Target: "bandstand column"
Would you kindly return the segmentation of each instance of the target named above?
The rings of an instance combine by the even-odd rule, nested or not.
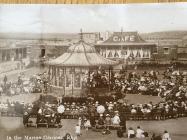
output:
[[[74,92],[74,79],[75,71],[73,67],[69,70],[71,70],[71,79],[72,91],[72,96]]]
[[[48,75],[48,83],[50,81],[51,77],[51,66],[49,66]]]
[[[110,91],[111,79],[111,72],[110,65],[108,71],[109,69],[109,81],[108,90]]]
[[[55,86],[57,86],[57,78],[56,76],[57,72],[56,74],[57,67],[54,67],[54,71],[55,81]]]
[[[89,67],[88,75],[88,79],[89,91],[89,96],[91,91],[90,78],[90,69]]]
[[[63,70],[64,78],[64,86],[63,84],[64,88],[64,97],[66,94],[66,68],[65,66]]]
[[[60,76],[59,78],[60,74],[60,67],[57,67],[57,86],[60,86],[60,82],[59,84],[60,80]]]

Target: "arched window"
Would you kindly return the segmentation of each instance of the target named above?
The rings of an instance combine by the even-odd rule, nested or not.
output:
[[[146,56],[146,52],[144,50],[143,52],[143,58],[147,57]]]
[[[136,58],[140,58],[141,56],[140,52],[141,51],[137,50]]]
[[[121,55],[127,55],[127,50],[122,50],[121,53]]]
[[[148,59],[149,57],[149,51],[147,51],[146,56]]]
[[[134,56],[132,49],[129,56],[133,58]]]
[[[145,58],[149,58],[149,51],[143,51],[143,57]]]
[[[109,59],[111,57],[113,57],[112,54],[111,50],[108,55]]]
[[[119,57],[119,55],[117,51],[115,51],[114,57]]]
[[[103,55],[106,59],[106,52],[104,50]]]

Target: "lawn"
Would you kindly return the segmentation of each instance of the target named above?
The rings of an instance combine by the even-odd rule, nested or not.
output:
[[[71,135],[75,135],[74,130],[75,125],[77,124],[77,120],[62,120],[63,127],[61,128],[47,128],[43,127],[39,128],[24,128],[22,124],[22,120],[21,118],[1,117],[0,120],[0,129],[1,133],[0,134],[1,140],[6,140],[6,137],[9,136],[13,137],[15,136],[19,136],[23,138],[25,136],[42,136],[40,137],[47,136],[53,137],[58,136],[64,136],[67,132],[73,134]],[[187,136],[187,126],[186,124],[187,118],[182,118],[178,119],[162,121],[127,121],[127,128],[130,127],[136,128],[139,125],[146,131],[150,133],[150,134],[154,132],[158,134],[163,132],[164,130],[168,130],[171,135],[172,139],[173,140],[186,140]],[[81,140],[120,140],[120,138],[117,138],[116,131],[112,129],[112,133],[108,135],[103,135],[99,132],[95,132],[91,130],[85,131],[87,130],[82,130],[82,136],[78,139]],[[128,138],[123,138],[124,140]],[[48,140],[50,139],[45,139]]]
[[[22,118],[16,117],[1,117],[0,120],[0,136],[2,140],[7,140],[7,136],[9,136],[13,138],[15,136],[20,136],[21,140],[27,140],[23,138],[25,137],[23,136],[50,136],[51,139],[55,137],[56,136],[63,136],[68,132],[72,134],[73,135],[75,135],[75,125],[77,124],[78,120],[62,120],[63,127],[61,128],[48,128],[48,129],[44,127],[36,128],[24,128],[22,122]],[[162,121],[127,121],[127,128],[131,127],[135,128],[140,125],[144,130],[150,133],[150,134],[154,132],[158,134],[163,132],[164,130],[168,130],[171,135],[172,139],[173,140],[186,140],[187,136],[187,126],[186,124],[187,118],[181,118],[177,119],[174,119]],[[120,140],[120,138],[117,138],[116,132],[114,129],[111,134],[107,135],[103,135],[99,132],[95,132],[91,130],[85,131],[87,130],[82,130],[82,134],[84,134],[77,140]],[[126,98],[128,101],[128,103],[135,103],[133,104],[140,103],[146,103],[150,101],[154,103],[158,102],[162,100],[158,97],[152,96],[138,95],[129,94]],[[39,94],[30,94],[26,95],[19,95],[12,97],[11,98],[11,99],[22,100],[29,102],[36,100],[38,98]],[[37,140],[37,138],[33,138],[32,140]],[[49,138],[45,140],[51,140]],[[123,138],[124,140],[128,138]],[[19,139],[14,139],[17,140]]]

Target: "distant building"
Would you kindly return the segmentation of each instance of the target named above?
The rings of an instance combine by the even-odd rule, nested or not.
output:
[[[85,41],[89,43],[95,43],[100,40],[100,33],[98,32],[83,32],[82,34]]]
[[[187,45],[185,48],[185,44],[187,44],[185,37],[186,35],[187,37],[187,32],[185,31],[169,31],[167,32],[159,32],[143,34],[141,36],[148,42],[157,44],[157,48],[153,56],[153,59],[159,63],[163,63],[166,64],[173,62],[173,61],[183,63],[187,63]]]
[[[3,42],[1,39],[0,46],[0,62],[15,61],[19,61],[23,59],[27,58],[27,52],[29,51],[30,47],[25,45],[20,44],[12,42]]]
[[[176,45],[163,45],[159,46],[158,44],[156,51],[153,53],[152,57],[155,62],[162,64],[168,64],[172,62],[172,61],[176,61],[177,59],[177,52],[178,46]]]
[[[107,31],[105,32],[100,32],[100,41],[105,41],[114,34],[112,33],[114,32]]]
[[[187,36],[183,37],[182,41],[182,45],[180,46],[178,46],[177,51],[177,58],[178,62],[184,63],[187,64]]]
[[[2,34],[4,33],[0,34],[0,63],[4,62],[20,61],[24,59],[28,58],[30,62],[34,62],[37,63],[43,61],[45,61],[45,59],[55,58],[66,52],[67,48],[75,43],[79,40],[79,34],[71,33],[68,34],[64,33],[60,34],[60,33],[55,34],[51,33],[47,34],[21,34],[17,33],[11,34]],[[100,33],[98,32],[86,32],[88,33],[83,33],[83,37],[85,41],[94,44],[99,40],[100,40]]]
[[[2,73],[13,70],[18,69],[22,69],[27,65],[28,65],[29,58],[30,46],[21,44],[17,40],[12,41],[8,40],[0,40],[0,73]]]

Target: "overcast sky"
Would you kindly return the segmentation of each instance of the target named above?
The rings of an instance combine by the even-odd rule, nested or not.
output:
[[[110,31],[120,31],[123,26],[123,31],[128,31],[151,32],[167,30],[187,30],[187,3],[173,3],[171,4],[143,4],[109,5],[0,5],[0,32],[18,32],[49,33],[58,33],[79,32],[81,27],[84,32],[94,32],[101,31],[99,32]]]

